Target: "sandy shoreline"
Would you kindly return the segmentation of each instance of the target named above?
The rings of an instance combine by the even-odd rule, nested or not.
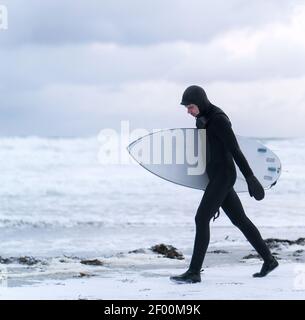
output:
[[[0,299],[166,299],[305,299],[305,260],[303,240],[288,242],[284,239],[276,239],[269,241],[272,251],[279,259],[280,266],[265,278],[259,279],[253,278],[252,274],[260,269],[262,262],[249,245],[236,245],[232,243],[219,249],[219,245],[210,246],[205,260],[201,283],[184,285],[172,283],[169,279],[170,275],[182,273],[188,265],[190,257],[189,251],[182,260],[167,258],[160,254],[156,254],[148,248],[141,248],[133,252],[121,252],[108,257],[98,257],[87,261],[75,256],[67,256],[48,258],[24,259],[11,258],[11,263],[1,263],[1,275]]]
[[[284,299],[305,299],[305,285],[298,284],[297,275],[299,264],[282,262],[279,268],[267,277],[263,279],[255,279],[250,276],[259,268],[259,263],[249,263],[241,265],[228,265],[206,268],[202,277],[202,282],[198,284],[191,284],[181,285],[173,283],[167,278],[172,274],[182,271],[182,269],[155,269],[138,272],[110,272],[102,276],[97,275],[93,277],[61,280],[47,280],[31,285],[0,289],[0,299],[7,299],[119,299],[187,299]],[[303,278],[305,274],[305,270],[303,266]]]

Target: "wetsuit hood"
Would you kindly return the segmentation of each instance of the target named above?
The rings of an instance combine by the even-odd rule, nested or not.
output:
[[[184,94],[183,92],[182,100],[180,104],[186,106],[190,104],[195,104],[198,106],[200,113],[195,117],[198,118],[204,116],[208,122],[215,114],[218,114],[220,113],[225,114],[220,108],[212,104],[209,100],[206,93],[202,87],[196,85],[192,85],[185,89]]]
[[[194,104],[198,106],[200,113],[201,114],[196,117],[201,116],[206,116],[209,112],[211,108],[211,104],[207,97],[206,93],[202,87],[196,85],[192,85],[185,89],[184,94],[183,92],[182,100],[180,104],[186,106],[190,104]]]

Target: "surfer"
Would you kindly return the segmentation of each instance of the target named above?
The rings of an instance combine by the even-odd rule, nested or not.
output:
[[[196,118],[196,127],[199,129],[206,129],[207,145],[207,162],[206,171],[209,178],[209,182],[200,203],[195,217],[196,231],[192,256],[188,270],[184,273],[180,275],[170,277],[171,280],[182,283],[195,283],[201,281],[201,277],[200,272],[209,243],[210,237],[210,231],[209,224],[212,217],[218,218],[220,206],[233,224],[239,228],[264,261],[260,271],[254,274],[253,277],[264,277],[278,266],[277,261],[262,238],[257,228],[246,215],[240,200],[233,187],[236,180],[236,172],[234,160],[247,181],[249,194],[257,200],[262,200],[265,194],[262,186],[253,173],[247,161],[239,147],[228,116],[218,107],[214,105],[209,101],[203,88],[194,85],[187,88],[183,94],[181,104],[185,106],[189,114]]]

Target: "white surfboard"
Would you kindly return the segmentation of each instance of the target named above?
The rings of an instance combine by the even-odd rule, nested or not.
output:
[[[127,148],[133,159],[146,169],[161,178],[177,184],[196,189],[205,190],[209,180],[205,170],[207,161],[206,138],[206,130],[193,128],[176,128],[172,129],[163,130],[146,135],[131,143]],[[271,188],[276,183],[280,176],[281,172],[281,164],[279,159],[274,152],[256,140],[236,135],[239,145],[251,168],[257,178],[265,189]],[[234,186],[235,192],[248,192],[248,186],[242,174],[236,164],[237,178]]]

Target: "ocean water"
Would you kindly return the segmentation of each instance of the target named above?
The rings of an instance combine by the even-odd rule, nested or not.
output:
[[[203,192],[173,184],[157,177],[135,164],[101,165],[98,160],[100,146],[96,137],[86,138],[62,138],[16,137],[14,138],[0,138],[0,256],[4,257],[25,255],[54,257],[63,255],[70,256],[76,255],[85,257],[106,256],[139,248],[147,248],[158,243],[172,244],[190,254],[192,248],[194,233],[194,216]],[[305,229],[305,138],[296,139],[259,139],[278,155],[282,163],[282,174],[277,184],[267,192],[264,201],[257,202],[246,194],[240,195],[247,214],[266,236],[283,237],[294,239],[303,234]],[[214,231],[210,243],[214,245],[225,246],[227,238],[242,242],[246,241],[222,211],[220,217],[210,225]]]

